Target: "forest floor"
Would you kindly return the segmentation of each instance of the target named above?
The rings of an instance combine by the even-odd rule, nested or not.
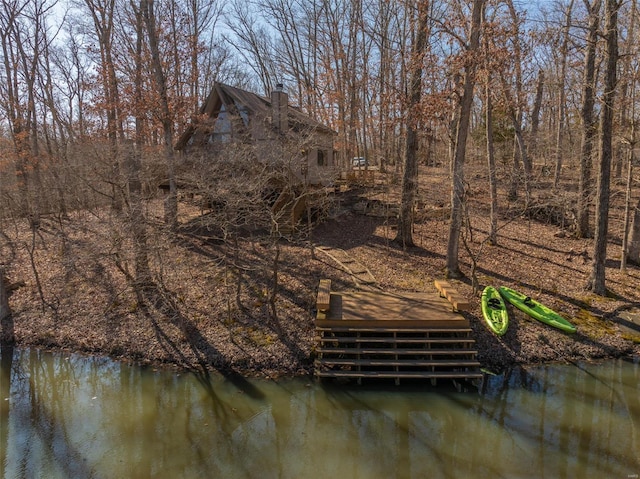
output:
[[[434,291],[433,279],[443,278],[448,234],[449,173],[441,168],[422,168],[413,247],[405,248],[395,243],[395,212],[398,206],[398,185],[352,188],[332,196],[328,217],[303,237],[275,242],[252,234],[236,242],[224,241],[204,225],[199,209],[181,203],[180,231],[172,235],[163,230],[158,204],[146,211],[150,221],[148,245],[154,283],[143,288],[132,288],[133,253],[123,225],[110,215],[79,211],[66,218],[43,218],[36,232],[16,221],[2,246],[2,256],[8,259],[8,282],[21,285],[11,293],[12,325],[17,345],[106,356],[147,365],[272,377],[311,374],[314,348],[314,301],[319,279],[331,278],[333,291],[357,291],[353,278],[329,258],[311,247],[326,246],[342,250],[369,269],[380,289],[393,292]],[[497,372],[513,365],[621,357],[640,357],[640,324],[623,313],[640,308],[640,268],[630,265],[625,274],[619,271],[624,185],[614,185],[606,271],[608,295],[602,298],[584,289],[591,271],[592,240],[571,237],[571,184],[552,194],[546,178],[536,180],[532,196],[540,207],[525,213],[518,202],[508,203],[505,194],[506,178],[501,178],[498,243],[494,247],[486,241],[489,228],[489,203],[486,176],[479,167],[467,175],[467,200],[470,228],[460,249],[461,270],[467,277],[455,281],[457,289],[473,304],[471,310],[463,313],[472,326],[482,366]],[[472,272],[482,288],[487,284],[512,286],[552,308],[576,324],[578,332],[571,336],[528,319],[525,315],[513,310],[509,331],[500,339],[489,331],[482,319],[478,292],[472,288]]]

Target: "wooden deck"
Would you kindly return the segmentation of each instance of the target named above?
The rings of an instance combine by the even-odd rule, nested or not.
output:
[[[454,304],[439,293],[406,293],[398,294],[379,292],[331,292],[327,310],[326,294],[331,282],[323,279],[319,287],[316,320],[316,349],[315,372],[317,377],[338,377],[355,378],[359,381],[363,378],[393,378],[397,383],[404,378],[421,379],[454,378],[473,379],[482,377],[476,357],[475,341],[472,337],[469,321],[455,309]],[[453,300],[460,305],[469,304],[458,296]]]
[[[397,328],[469,328],[469,322],[460,314],[452,311],[452,305],[437,293],[408,293],[398,294],[378,292],[357,292],[353,293],[331,293],[329,309],[325,311],[319,311],[316,318],[316,326],[320,327]]]

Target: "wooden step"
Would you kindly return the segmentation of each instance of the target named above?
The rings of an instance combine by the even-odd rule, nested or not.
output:
[[[453,289],[452,285],[447,281],[445,280],[434,280],[434,285],[439,292],[442,297],[446,297],[446,291],[449,290]]]
[[[467,349],[463,348],[450,350],[441,349],[419,348],[339,348],[341,347],[331,348],[324,347],[315,349],[317,354],[333,354],[356,355],[388,355],[412,355],[421,356],[433,354],[477,354],[477,350]]]
[[[458,292],[448,281],[442,280],[435,280],[434,284],[436,288],[439,292],[441,297],[446,298],[452,305],[452,306],[455,311],[467,311],[471,309],[471,304],[467,301],[465,297]]]
[[[468,371],[361,371],[339,370],[316,370],[317,377],[370,378],[420,379],[438,378],[471,379],[479,379],[483,377],[482,372]]]
[[[439,344],[456,344],[460,343],[469,344],[475,343],[475,339],[467,338],[410,338],[404,337],[400,338],[386,337],[344,337],[326,336],[324,337],[316,337],[315,341],[321,343],[359,344],[364,343],[413,344],[417,343],[426,345]]]
[[[376,354],[373,352],[386,351],[392,351],[397,352],[398,356],[403,356],[407,355],[402,351],[407,351],[406,349],[372,348],[367,349],[347,348],[339,348],[324,348],[316,349],[316,353],[329,354],[340,354],[353,356],[371,354]],[[412,356],[474,356],[478,354],[477,349],[468,349],[464,348],[456,349],[428,349],[414,349]],[[384,352],[381,354],[393,354],[390,352]],[[369,351],[363,353],[362,351]]]
[[[394,359],[390,360],[370,359],[319,359],[315,361],[316,366],[370,366],[379,367],[383,366],[414,367],[441,367],[464,368],[480,368],[480,362],[472,360],[398,360]]]
[[[450,302],[452,306],[455,311],[469,311],[471,308],[471,304],[462,296],[458,293],[454,294],[450,294],[445,298]]]
[[[464,327],[458,328],[430,328],[420,327],[416,328],[406,327],[387,327],[383,326],[379,327],[353,327],[349,326],[345,327],[335,326],[337,327],[315,327],[316,331],[321,332],[362,333],[360,332],[381,333],[418,333],[427,334],[458,333],[471,333],[473,329]]]
[[[315,336],[316,354],[314,365],[318,377],[368,378],[393,378],[397,385],[401,379],[421,379],[430,378],[434,383],[436,378],[468,379],[482,378],[477,358],[478,353],[469,323],[462,316],[446,311],[446,305],[432,293],[423,300],[433,302],[443,319],[438,316],[425,319],[418,313],[408,318],[399,314],[393,315],[394,310],[408,306],[401,301],[390,302],[388,296],[374,297],[361,293],[352,297],[334,293],[330,299],[335,303],[330,308],[338,308],[337,298],[352,300],[350,314],[346,319],[339,314],[333,319],[326,319],[319,310],[316,320]],[[438,283],[453,309],[464,309],[468,303],[451,285]],[[371,318],[365,321],[360,319],[365,314],[357,309],[360,305]],[[411,305],[411,296],[407,295],[405,299]],[[380,307],[376,301],[381,301],[386,308]],[[430,310],[424,310],[426,315],[431,314]]]

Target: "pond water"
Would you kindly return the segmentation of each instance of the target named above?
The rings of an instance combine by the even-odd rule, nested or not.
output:
[[[487,376],[482,390],[459,391],[443,382],[436,387],[378,385],[366,384],[362,386],[319,383],[306,379],[269,381],[156,371],[102,359],[4,348],[1,353],[0,396],[0,478],[368,478],[636,478],[640,472],[640,362],[614,361],[597,364],[556,365],[514,370],[498,376]]]

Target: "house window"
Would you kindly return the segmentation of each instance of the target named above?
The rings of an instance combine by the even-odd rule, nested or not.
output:
[[[326,166],[326,153],[322,150],[318,150],[317,155],[317,165],[323,167],[321,166]]]
[[[213,134],[213,142],[229,142],[231,139],[231,122],[228,113],[223,103],[221,107],[214,125]]]
[[[237,109],[245,127],[249,127],[249,112],[247,107],[243,105],[236,103],[236,105]]]

